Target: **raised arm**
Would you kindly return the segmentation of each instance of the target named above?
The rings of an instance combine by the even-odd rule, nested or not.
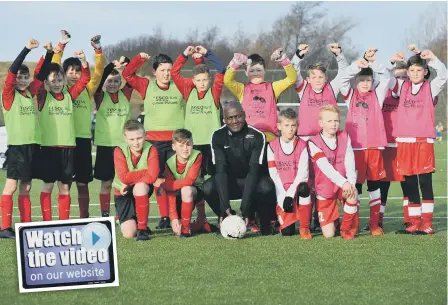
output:
[[[296,71],[290,61],[285,54],[282,49],[277,49],[271,56],[271,60],[280,63],[284,69],[286,73],[286,77],[284,79],[272,82],[272,86],[276,99],[285,91],[296,83],[297,79],[297,75]]]
[[[100,84],[104,70],[104,56],[102,52],[101,43],[100,44],[101,35],[95,35],[91,40],[91,44],[94,49],[95,53],[95,68],[92,76],[91,79],[87,85],[87,90],[91,98],[95,93]]]
[[[37,40],[30,39],[26,46],[22,50],[14,61],[11,65],[8,72],[4,85],[2,93],[2,100],[3,106],[5,110],[9,111],[13,103],[14,99],[17,80],[16,79],[19,69],[22,65],[27,55],[32,49],[37,48],[39,44]]]
[[[189,56],[191,56],[194,52],[194,46],[189,46],[179,55],[174,63],[170,73],[171,73],[171,77],[176,86],[183,96],[185,101],[187,101],[189,95],[194,86],[192,78],[186,78],[182,77],[181,72],[182,67],[187,61]]]
[[[244,89],[244,84],[239,82],[235,80],[235,75],[238,68],[242,65],[247,63],[247,56],[243,54],[239,53],[235,53],[233,58],[230,62],[225,73],[224,78],[224,84],[231,92],[241,103],[243,99]]]
[[[215,105],[218,109],[219,107],[220,97],[223,89],[224,81],[224,76],[226,69],[224,65],[219,59],[211,50],[207,50],[204,56],[211,62],[217,71],[216,75],[215,76],[213,85],[212,90],[212,95],[214,99]]]
[[[146,92],[149,82],[148,78],[137,76],[136,71],[151,57],[145,53],[140,53],[132,59],[128,65],[125,68],[122,73],[122,75],[126,82],[137,91],[143,100],[145,98]]]
[[[381,108],[382,108],[385,98],[389,89],[391,76],[389,72],[384,65],[380,64],[376,59],[376,48],[369,48],[364,57],[369,63],[369,67],[373,70],[374,74],[378,79],[379,82],[375,89],[376,94]]]
[[[87,85],[90,80],[90,71],[89,66],[86,60],[85,53],[81,50],[79,50],[75,52],[75,56],[80,59],[81,63],[81,76],[79,80],[70,88],[69,87],[69,92],[73,101],[78,97],[81,92],[85,89]]]
[[[300,44],[293,57],[291,61],[291,63],[293,66],[296,72],[297,76],[297,80],[295,84],[296,91],[298,92],[300,99],[303,95],[303,90],[306,86],[307,81],[303,79],[302,75],[301,74],[300,64],[303,59],[308,51],[309,49],[308,45],[304,44]]]
[[[351,88],[350,82],[361,70],[361,68],[366,68],[369,66],[367,61],[363,58],[360,59],[354,62],[344,70],[339,73],[340,75],[340,85],[341,83],[340,91],[346,103],[349,103],[351,97],[353,93],[353,91]]]
[[[332,52],[336,59],[338,66],[338,72],[335,78],[331,81],[330,82],[331,87],[333,91],[336,98],[337,96],[340,91],[341,85],[342,87],[340,76],[341,72],[345,70],[349,65],[343,53],[341,47],[336,43],[332,43],[334,44],[329,44],[329,50]]]
[[[430,86],[433,99],[442,91],[447,81],[447,69],[445,65],[434,55],[432,51],[428,50],[424,50],[421,54],[421,58],[428,60],[428,66],[434,69],[437,75],[434,79],[430,81]]]
[[[60,38],[58,44],[54,47],[54,51],[55,53],[52,60],[53,63],[56,63],[62,66],[62,57],[66,46],[70,40],[71,36],[68,31],[64,30],[60,30]]]
[[[32,96],[36,96],[39,92],[39,91],[43,86],[44,82],[48,75],[48,73],[54,54],[53,49],[51,45],[51,43],[46,43],[43,47],[47,50],[44,60],[42,57],[39,61],[36,67],[35,72],[35,76],[28,89],[32,95]]]

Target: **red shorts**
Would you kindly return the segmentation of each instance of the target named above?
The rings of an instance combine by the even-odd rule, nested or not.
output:
[[[395,147],[386,147],[383,151],[383,160],[384,166],[386,173],[386,177],[381,180],[384,181],[391,181],[389,182],[396,181],[404,181],[404,177],[398,173],[397,164],[397,148]]]
[[[327,199],[317,199],[317,207],[319,222],[321,226],[322,227],[329,224],[333,222],[339,218],[339,214],[338,201],[343,202],[342,193],[342,188],[338,193],[337,198]]]
[[[280,206],[277,205],[276,209],[277,213],[277,217],[280,224],[280,230],[282,230],[287,227],[299,221],[299,213],[298,209],[297,204],[294,204],[294,212],[292,213],[285,213]]]
[[[420,174],[431,173],[435,171],[435,163],[434,144],[425,142],[407,143],[403,143],[399,142],[397,150],[397,165],[398,173],[404,176],[408,176]]]
[[[355,162],[355,167],[357,171],[357,183],[362,184],[367,180],[373,181],[377,181],[382,179],[387,175],[384,168],[382,150],[378,149],[366,149],[364,150],[354,150]]]

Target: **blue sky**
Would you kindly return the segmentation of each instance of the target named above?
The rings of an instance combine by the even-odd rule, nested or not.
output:
[[[192,29],[216,25],[221,29],[221,35],[231,36],[241,26],[246,33],[258,33],[260,29],[268,30],[279,16],[287,14],[293,2],[85,2],[0,2],[2,41],[0,49],[0,61],[12,61],[31,37],[43,42],[48,41],[57,42],[60,29],[67,29],[72,35],[72,40],[66,50],[70,54],[80,47],[87,53],[89,59],[93,59],[93,52],[89,43],[90,37],[98,33],[102,35],[104,45],[111,44],[127,38],[152,33],[155,27],[162,27],[164,35],[182,38]],[[446,2],[325,2],[324,6],[327,10],[330,19],[340,16],[350,16],[357,23],[357,27],[349,32],[352,43],[361,51],[370,46],[375,46],[381,51],[377,54],[380,60],[386,60],[396,51],[405,49],[404,38],[410,28],[415,27],[422,13],[432,11],[446,12],[447,8]],[[43,53],[41,48],[30,53],[26,61],[36,61]]]

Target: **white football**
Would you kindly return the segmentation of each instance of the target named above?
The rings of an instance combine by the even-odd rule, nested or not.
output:
[[[239,239],[243,238],[246,232],[246,225],[244,220],[240,217],[236,215],[233,215],[226,217],[223,221],[220,228],[221,234],[224,238],[229,239]]]

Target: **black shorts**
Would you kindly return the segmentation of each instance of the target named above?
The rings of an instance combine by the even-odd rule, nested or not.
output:
[[[40,152],[40,162],[39,166],[40,170],[39,178],[46,183],[53,183],[59,181],[65,184],[71,184],[73,180],[74,170],[74,160],[75,148],[51,147],[46,146],[42,146]]]
[[[212,159],[212,154],[211,147],[210,143],[205,145],[194,145],[193,148],[201,152],[202,156],[201,172],[201,176],[204,177],[207,175],[211,176],[215,174],[215,170],[214,165]]]
[[[113,180],[115,175],[114,164],[114,153],[115,147],[97,146],[96,158],[94,170],[94,178],[98,180],[104,181],[108,181]]]
[[[86,184],[93,181],[92,151],[91,139],[83,138],[76,138],[76,145],[74,159],[75,168],[74,169],[74,181]]]
[[[9,145],[6,153],[7,167],[7,178],[10,179],[26,181],[30,181],[34,178],[37,178],[39,169],[37,166],[39,163],[39,158],[40,146],[37,144],[26,144],[22,145]]]
[[[116,215],[118,216],[120,223],[122,223],[128,220],[137,220],[135,204],[135,199],[133,193],[133,189],[134,188],[130,187],[126,195],[122,196],[114,195],[114,200],[116,211]],[[148,193],[149,199],[154,191],[153,185],[149,185],[150,188]]]
[[[166,161],[175,153],[172,148],[172,141],[147,141],[149,142],[156,147],[158,153],[159,163],[159,168],[160,168],[159,172],[159,176],[160,178],[164,177],[164,172]]]
[[[193,203],[195,204],[199,202],[203,199],[204,199],[204,195],[202,189],[198,187],[194,186],[193,186],[196,190],[194,195],[193,198]],[[181,216],[181,209],[182,201],[181,194],[181,190],[179,190],[175,192],[176,196],[176,209],[178,214],[179,220]]]

